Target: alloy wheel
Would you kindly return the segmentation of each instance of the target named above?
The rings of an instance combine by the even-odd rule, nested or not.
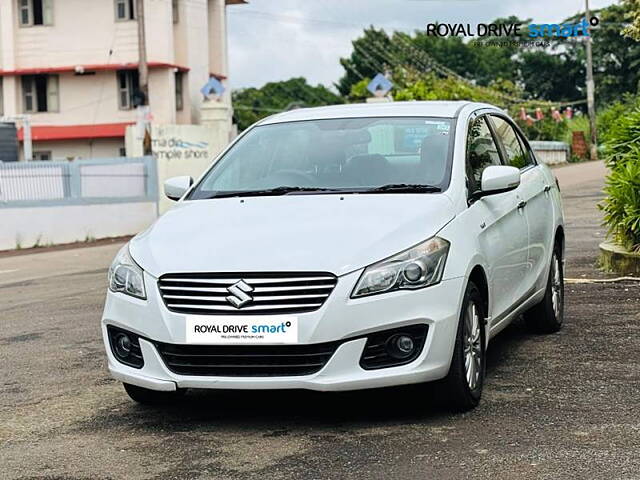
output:
[[[561,314],[563,295],[561,265],[559,257],[555,254],[553,255],[551,285],[552,293],[552,305],[555,317],[558,322],[562,321]]]
[[[468,385],[471,390],[475,390],[479,382],[482,369],[482,363],[481,322],[477,307],[474,302],[470,302],[465,312],[463,336],[464,342],[464,350],[465,372]]]

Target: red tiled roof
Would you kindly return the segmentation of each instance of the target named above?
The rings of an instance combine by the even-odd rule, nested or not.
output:
[[[96,138],[124,138],[126,127],[132,123],[116,123],[114,124],[76,125],[58,126],[32,126],[31,131],[32,141],[41,141],[48,140],[52,141],[59,140],[85,139]],[[18,140],[23,141],[24,137],[23,128],[18,129]]]

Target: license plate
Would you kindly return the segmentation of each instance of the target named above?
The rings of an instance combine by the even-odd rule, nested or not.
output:
[[[282,315],[277,315],[265,317],[257,316],[218,316],[188,315],[186,319],[186,342],[192,344],[293,344],[298,343],[298,320],[296,316]]]

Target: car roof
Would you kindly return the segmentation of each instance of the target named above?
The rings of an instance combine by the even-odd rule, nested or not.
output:
[[[298,109],[276,114],[266,118],[259,122],[260,125],[309,120],[368,117],[430,117],[455,118],[458,112],[464,107],[470,105],[476,105],[480,108],[498,108],[487,104],[464,101],[402,101],[400,102],[390,102],[370,103],[348,104]]]

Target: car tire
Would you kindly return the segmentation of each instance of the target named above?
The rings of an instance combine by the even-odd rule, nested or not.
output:
[[[455,411],[460,412],[471,410],[479,404],[482,392],[485,372],[485,356],[486,346],[485,320],[486,316],[485,307],[485,302],[478,288],[473,282],[469,282],[466,288],[459,318],[455,343],[449,373],[443,382],[448,406]]]
[[[185,389],[178,389],[174,391],[158,391],[149,389],[126,383],[123,383],[124,388],[131,399],[140,404],[145,405],[157,405],[173,403],[182,398],[186,391]]]
[[[536,332],[549,334],[559,331],[562,326],[564,315],[564,273],[561,250],[560,246],[556,244],[553,251],[546,289],[543,300],[538,304],[525,313],[524,317],[526,322],[530,329]]]

